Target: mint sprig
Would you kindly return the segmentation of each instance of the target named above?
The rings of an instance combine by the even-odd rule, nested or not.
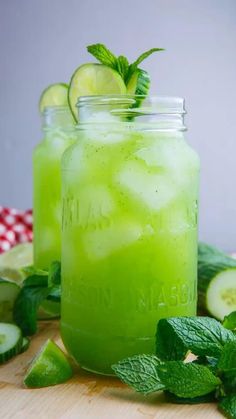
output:
[[[37,330],[37,313],[40,305],[44,300],[49,299],[55,301],[60,301],[60,292],[61,294],[60,285],[61,277],[60,262],[54,261],[50,267],[48,274],[39,275],[36,273],[31,275],[24,280],[21,290],[15,302],[13,312],[14,320],[21,329],[24,336],[29,336],[34,334]],[[35,272],[32,268],[31,273]]]
[[[152,355],[138,355],[119,362],[118,364],[112,366],[113,369],[118,377],[124,382],[133,388],[138,392],[146,394],[164,389],[165,387],[161,382],[158,374],[157,367],[160,362],[156,356]]]
[[[236,330],[236,311],[234,311],[229,314],[229,315],[224,317],[223,324],[224,327],[230,330]]]
[[[185,353],[189,350],[196,355],[205,356],[219,357],[224,345],[232,340],[236,340],[236,337],[233,332],[224,328],[219,322],[212,318],[206,317],[175,317],[177,318],[161,319],[157,328],[157,355],[163,356],[163,349],[166,342],[169,344],[167,353],[174,359],[179,359],[172,356],[173,352],[177,352],[184,353],[184,347],[185,349]]]
[[[236,333],[225,328],[219,321],[206,317],[177,317],[160,320],[157,327],[157,356],[140,355],[124,360],[113,366],[115,373],[126,383],[139,392],[148,393],[164,390],[168,400],[175,403],[184,403],[188,404],[203,403],[211,401],[218,401],[220,409],[230,418],[236,418]],[[189,362],[184,358],[189,351],[198,356],[193,361]]]
[[[219,406],[228,418],[236,419],[236,395],[233,396],[228,396],[224,398],[220,401]]]
[[[126,57],[122,55],[117,58],[116,69],[123,79],[125,82],[127,79],[128,74],[129,72],[129,63]]]
[[[162,48],[152,48],[146,51],[139,56],[134,62],[130,64],[128,60],[125,56],[121,55],[122,56],[116,57],[104,44],[99,43],[87,46],[87,51],[91,54],[101,63],[112,68],[118,72],[121,76],[126,84],[126,85],[132,76],[134,72],[138,69],[139,64],[140,64],[153,53],[163,51],[165,50]]]
[[[117,65],[117,59],[113,53],[103,44],[99,43],[98,43],[96,44],[95,44],[87,46],[87,51],[91,54],[99,61],[103,64],[110,67],[114,69],[116,69]]]
[[[192,363],[185,363],[181,361],[168,361],[163,364],[157,365],[157,369],[160,380],[165,386],[167,390],[179,397],[188,398],[193,398],[205,395],[210,393],[214,390],[221,384],[221,380],[217,377],[205,366]]]
[[[224,347],[221,354],[217,367],[220,370],[224,372],[234,372],[236,376],[236,341],[231,341],[233,342],[228,342]]]

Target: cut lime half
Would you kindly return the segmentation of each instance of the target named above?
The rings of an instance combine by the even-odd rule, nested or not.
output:
[[[37,388],[50,386],[62,383],[66,381],[72,377],[73,373],[71,366],[66,356],[63,352],[54,342],[49,339],[46,342],[34,359],[24,378],[24,383],[26,387],[33,388]]]
[[[42,113],[46,107],[59,106],[68,106],[68,85],[64,83],[56,83],[58,84],[53,84],[48,86],[42,93],[40,97],[39,103],[39,107],[40,113]]]
[[[0,255],[0,276],[4,278],[12,280],[20,283],[26,276],[22,270],[22,268],[28,265],[31,265],[33,261],[33,247],[32,243],[25,243],[17,245],[8,251]]]
[[[80,96],[100,95],[117,94],[126,94],[126,87],[124,82],[121,76],[116,71],[111,68],[101,64],[88,63],[90,64],[85,64],[76,69],[73,75],[70,82],[68,94],[68,99],[70,107],[75,119],[77,119],[77,113],[76,104]]]

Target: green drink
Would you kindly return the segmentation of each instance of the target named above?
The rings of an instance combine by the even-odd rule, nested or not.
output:
[[[47,269],[52,261],[61,259],[61,173],[60,169],[61,157],[66,148],[74,142],[76,137],[75,128],[70,111],[65,107],[47,107],[43,114],[43,122],[44,140],[34,149],[33,162],[34,192],[34,263],[37,268]]]
[[[138,353],[154,353],[156,324],[160,318],[171,316],[194,315],[196,311],[197,237],[197,208],[199,163],[197,155],[185,142],[183,132],[183,101],[179,99],[156,98],[143,100],[140,108],[133,107],[140,104],[140,99],[129,96],[101,97],[82,98],[78,101],[80,120],[78,142],[67,150],[62,161],[63,230],[62,235],[62,311],[61,330],[63,341],[69,352],[80,365],[88,370],[111,375],[111,365],[119,360]]]

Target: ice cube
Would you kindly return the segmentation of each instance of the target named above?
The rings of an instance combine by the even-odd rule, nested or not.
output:
[[[88,185],[84,188],[79,191],[78,208],[78,223],[80,226],[85,228],[90,225],[95,226],[102,226],[108,224],[110,220],[111,215],[115,208],[115,203],[111,193],[107,187],[98,183],[97,185]]]
[[[136,157],[144,162],[147,166],[169,174],[173,178],[175,183],[179,185],[185,185],[189,183],[189,179],[192,173],[195,173],[199,163],[197,155],[186,143],[181,136],[177,138],[169,134],[162,134],[163,137],[150,141],[144,146],[142,146],[134,153]]]
[[[111,225],[105,228],[85,233],[83,239],[84,247],[89,259],[94,261],[103,259],[110,256],[114,253],[127,247],[138,241],[142,234],[142,227],[133,220],[124,220],[117,223]]]
[[[129,194],[141,202],[151,210],[155,210],[157,211],[166,206],[176,195],[176,186],[170,177],[164,173],[149,173],[142,164],[135,161],[130,161],[125,164],[117,175],[116,180],[126,194]]]
[[[117,144],[126,141],[127,137],[128,136],[124,134],[126,133],[119,132],[111,129],[105,129],[103,128],[99,129],[87,130],[88,141],[91,143],[93,142],[98,143],[102,145],[108,145]]]

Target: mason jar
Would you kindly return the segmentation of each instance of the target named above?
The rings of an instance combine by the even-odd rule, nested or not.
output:
[[[76,130],[70,110],[65,107],[47,107],[42,115],[42,126],[44,137],[42,141],[36,147],[33,154],[33,205],[34,227],[34,264],[37,268],[48,269],[52,261],[61,260],[61,183],[61,172],[60,167],[62,155],[66,148],[72,144],[76,138]]]
[[[197,254],[197,214],[199,167],[199,159],[185,139],[184,112],[184,100],[180,98],[124,96],[81,97],[78,102],[79,121],[77,142],[65,152],[62,161],[63,224],[62,233],[62,297],[61,332],[63,341],[70,354],[85,369],[104,374],[112,374],[111,365],[126,357],[136,354],[150,354],[155,352],[155,333],[159,319],[171,316],[187,316],[196,314]]]

